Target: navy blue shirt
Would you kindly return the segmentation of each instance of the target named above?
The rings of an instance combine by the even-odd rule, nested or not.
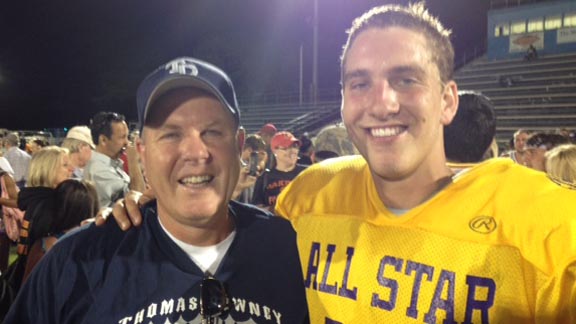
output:
[[[179,322],[200,323],[199,303],[200,293],[200,283],[204,275],[188,255],[169,238],[160,226],[156,213],[156,207],[153,203],[146,206],[143,211],[144,218],[142,226],[123,232],[112,219],[100,227],[92,226],[64,239],[53,247],[37,266],[21,290],[3,323],[41,323],[45,324],[112,323],[126,324],[173,323]],[[231,201],[228,208],[235,221],[236,236],[214,277],[224,283],[232,302],[230,314],[225,317],[225,323],[302,323],[307,321],[307,311],[302,274],[296,246],[295,232],[287,221],[251,206]]]

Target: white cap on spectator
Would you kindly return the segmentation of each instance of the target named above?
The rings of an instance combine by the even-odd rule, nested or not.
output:
[[[69,138],[79,140],[84,142],[90,145],[93,150],[95,146],[93,142],[90,129],[86,126],[75,126],[69,130],[65,138]]]

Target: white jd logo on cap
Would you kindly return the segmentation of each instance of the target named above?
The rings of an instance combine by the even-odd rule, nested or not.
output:
[[[167,69],[170,74],[177,74],[194,76],[198,76],[198,69],[195,64],[191,60],[185,59],[178,59],[170,62],[166,64],[165,68]]]

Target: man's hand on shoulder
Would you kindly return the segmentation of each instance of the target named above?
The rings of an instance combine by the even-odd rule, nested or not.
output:
[[[119,200],[114,203],[113,207],[102,208],[96,217],[95,222],[97,226],[103,225],[110,214],[114,217],[121,229],[125,231],[134,226],[139,226],[142,221],[142,216],[140,212],[140,207],[155,198],[153,190],[149,189],[144,193],[132,190],[128,192],[124,198]]]

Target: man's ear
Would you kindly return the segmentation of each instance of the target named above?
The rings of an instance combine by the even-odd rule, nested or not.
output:
[[[457,112],[459,100],[458,95],[458,91],[456,83],[454,81],[450,81],[444,86],[442,98],[442,103],[441,122],[444,126],[450,124]]]
[[[239,127],[236,137],[237,137],[237,143],[238,151],[241,155],[241,153],[243,150],[244,145],[246,136],[246,131],[243,127]]]
[[[102,134],[100,134],[98,138],[98,144],[96,145],[101,144],[106,144],[107,139],[108,140],[106,136]]]
[[[144,142],[141,137],[137,137],[135,142],[135,146],[139,157],[143,167],[145,169],[146,162],[145,159],[145,146]]]

